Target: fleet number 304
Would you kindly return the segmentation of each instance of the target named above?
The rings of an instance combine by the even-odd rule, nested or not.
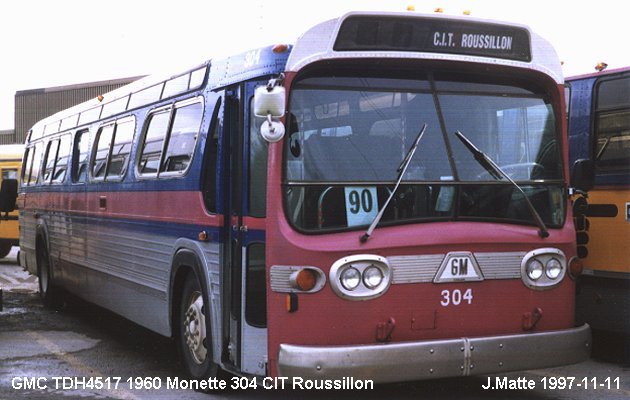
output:
[[[443,290],[441,293],[441,300],[440,304],[445,307],[450,305],[457,306],[461,304],[472,304],[473,298],[473,293],[471,288],[464,291],[458,289],[450,290]]]

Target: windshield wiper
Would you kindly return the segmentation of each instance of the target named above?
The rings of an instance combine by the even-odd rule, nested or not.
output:
[[[379,223],[388,205],[394,196],[400,184],[420,141],[426,130],[428,124],[424,123],[413,144],[405,156],[397,169],[398,177],[394,188],[374,219],[365,233],[360,238],[360,242],[364,243],[369,239],[378,223]]]
[[[455,134],[462,142],[465,146],[473,155],[476,161],[494,177],[498,179],[502,177],[506,179],[520,191],[524,198],[531,214],[535,222],[539,228],[539,236],[544,239],[550,235],[542,219],[521,187],[506,174],[494,161],[478,148],[467,138],[459,131],[456,131]]]

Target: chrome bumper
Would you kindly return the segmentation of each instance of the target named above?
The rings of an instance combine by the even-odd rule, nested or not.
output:
[[[589,359],[591,346],[591,329],[586,324],[577,328],[559,331],[487,337],[368,345],[323,347],[282,344],[279,351],[278,362],[278,375],[311,379],[353,377],[357,379],[370,379],[378,383],[406,381],[484,374],[492,374],[520,370],[543,368],[576,363]]]

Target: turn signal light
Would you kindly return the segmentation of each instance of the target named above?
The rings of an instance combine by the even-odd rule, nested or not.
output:
[[[577,257],[573,257],[569,262],[569,270],[568,268],[569,276],[573,279],[575,279],[581,275],[583,271],[583,263],[581,259]]]
[[[315,286],[317,282],[317,275],[315,271],[308,268],[304,268],[299,271],[292,276],[292,282],[297,289],[304,291],[308,291],[312,290]]]

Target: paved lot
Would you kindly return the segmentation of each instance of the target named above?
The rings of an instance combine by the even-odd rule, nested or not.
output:
[[[336,391],[266,390],[262,388],[206,395],[190,389],[168,389],[167,385],[178,377],[178,364],[171,341],[146,330],[104,310],[77,300],[71,301],[59,312],[43,309],[37,294],[37,279],[22,271],[15,261],[16,248],[8,258],[0,261],[0,285],[4,293],[4,308],[0,315],[0,399],[176,399],[180,400],[217,398],[252,399],[298,398],[351,398],[380,399],[384,398],[515,399],[630,399],[630,369],[619,362],[605,362],[597,359],[567,367],[530,371],[497,376],[486,376],[377,386],[373,391]],[[495,385],[505,382],[514,388],[484,389],[488,384]]]

